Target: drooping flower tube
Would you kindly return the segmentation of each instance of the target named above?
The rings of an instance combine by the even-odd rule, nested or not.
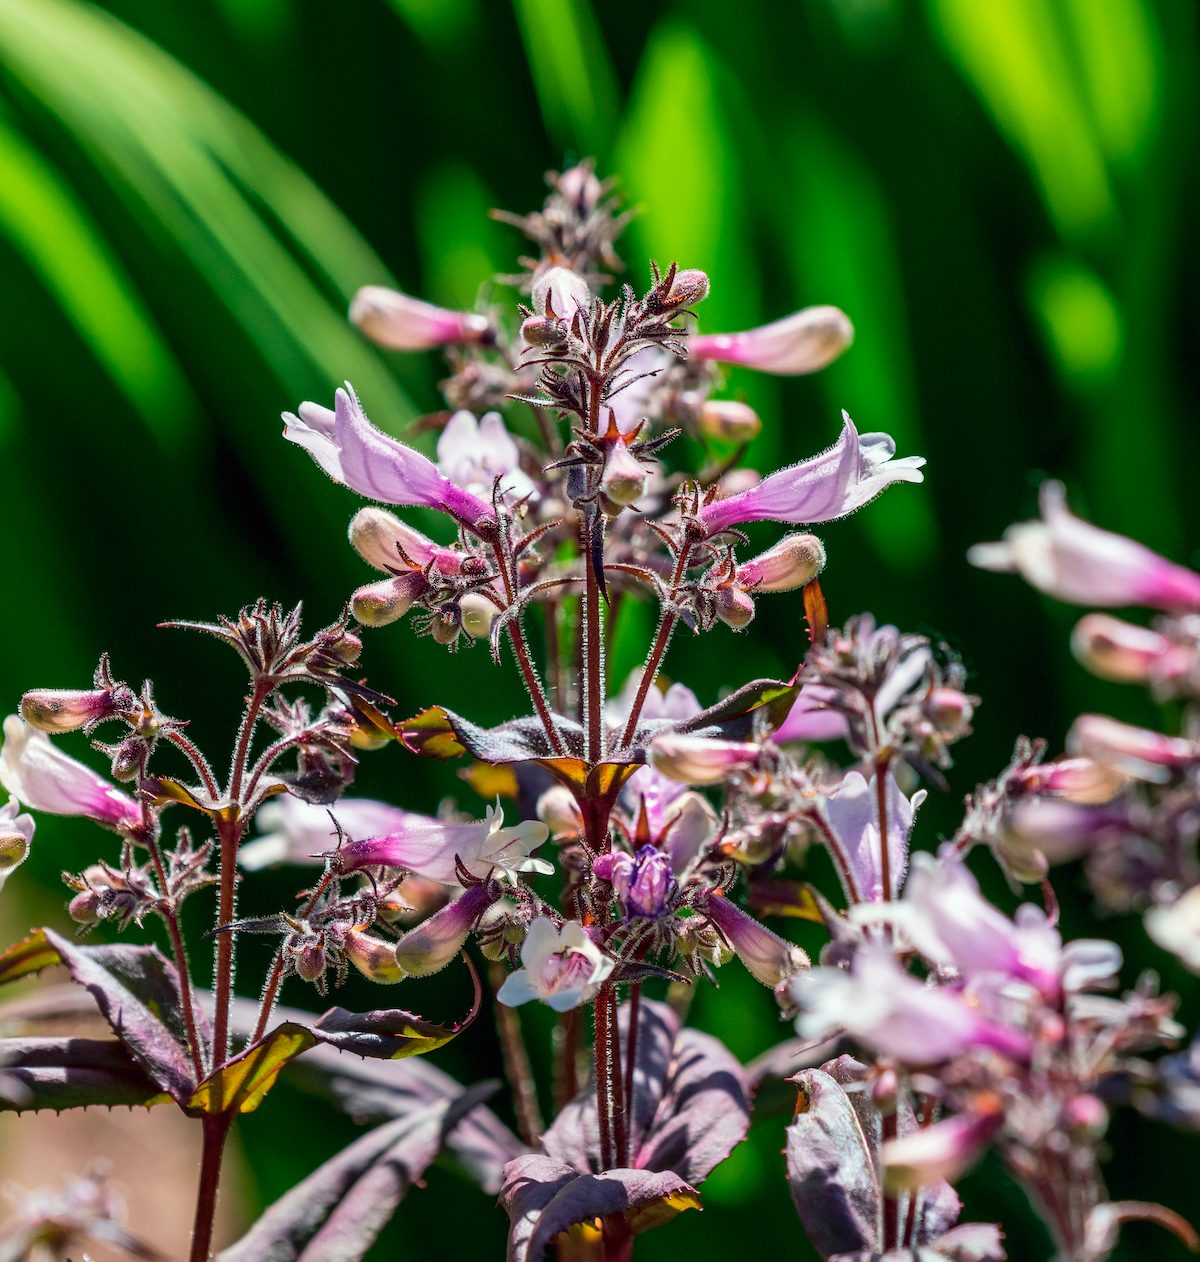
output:
[[[954,1181],[971,1165],[1003,1123],[1003,1111],[998,1098],[983,1097],[978,1101],[975,1108],[885,1142],[881,1149],[885,1185],[890,1192],[912,1191],[943,1180]]]
[[[114,787],[98,774],[60,751],[45,734],[29,726],[17,715],[9,715],[4,722],[4,743],[0,755],[0,784],[14,797],[33,810],[62,815],[87,817],[107,827],[120,831],[135,827],[141,823],[141,809],[137,802]]]
[[[693,335],[688,342],[689,357],[699,360],[714,360],[741,365],[776,375],[798,375],[819,371],[835,359],[853,342],[854,330],[849,318],[838,308],[826,305],[806,308],[774,322],[751,330],[730,334]]]
[[[553,871],[553,865],[530,854],[547,840],[550,831],[541,821],[525,821],[507,829],[503,825],[503,813],[498,802],[496,808],[488,807],[485,820],[462,823],[449,823],[410,814],[386,833],[349,844],[337,851],[333,860],[339,871],[345,873],[373,866],[404,868],[436,881],[451,883],[457,880],[456,861],[460,861],[470,874],[481,879],[499,873],[511,879],[518,873],[533,872],[548,874]]]
[[[509,975],[497,993],[497,1000],[512,1008],[537,998],[558,1012],[566,1012],[592,999],[614,967],[614,963],[589,936],[578,921],[567,921],[559,928],[548,917],[539,917],[532,922],[521,948],[522,967]]]
[[[285,438],[307,450],[317,464],[336,481],[369,498],[399,506],[422,506],[444,511],[475,532],[494,519],[492,505],[446,478],[428,457],[382,432],[370,423],[349,383],[336,392],[334,411],[308,401],[300,406],[299,414],[284,413]]]
[[[449,311],[384,286],[366,286],[359,289],[351,303],[349,317],[371,340],[389,349],[411,351],[456,344],[476,344],[489,341],[493,332],[488,318],[480,314]]]
[[[34,820],[30,815],[21,811],[21,804],[14,795],[0,810],[0,888],[11,873],[23,863],[28,854],[35,828]]]
[[[404,934],[395,946],[395,965],[405,974],[419,977],[436,973],[449,964],[462,948],[474,925],[483,913],[498,898],[498,887],[489,880],[470,887],[458,898]]]
[[[714,785],[724,782],[736,771],[753,765],[761,755],[761,748],[755,743],[713,739],[681,733],[669,732],[655,738],[650,746],[649,755],[650,764],[656,771],[670,779],[687,785]]]
[[[707,899],[704,910],[711,922],[721,933],[750,973],[763,984],[774,989],[799,972],[808,969],[809,959],[803,950],[775,934],[741,909],[725,896],[714,894]]]
[[[1174,737],[1148,729],[1139,728],[1102,715],[1084,714],[1077,718],[1068,733],[1066,742],[1068,751],[1112,767],[1127,775],[1151,782],[1165,782],[1173,776],[1200,764],[1200,743],[1183,737]]]
[[[968,561],[981,568],[1004,572],[1017,572],[1040,591],[1073,604],[1101,606],[1141,605],[1170,610],[1200,610],[1200,574],[1173,563],[1135,541],[1091,525],[1070,513],[1062,483],[1047,481],[1040,489],[1041,520],[1014,524],[1007,529],[1001,542],[976,545],[968,551]]]
[[[829,449],[810,459],[771,474],[752,488],[702,506],[697,517],[710,535],[745,522],[769,520],[795,524],[828,522],[858,510],[893,482],[922,482],[924,457],[895,458],[895,442],[883,432],[861,435],[845,412],[842,435]]]

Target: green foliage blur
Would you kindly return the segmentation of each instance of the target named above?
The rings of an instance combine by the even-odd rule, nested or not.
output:
[[[964,563],[966,547],[1033,513],[1039,480],[1064,477],[1078,511],[1194,565],[1200,560],[1197,426],[1197,11],[1192,0],[659,0],[341,0],[107,0],[0,0],[0,432],[7,512],[0,546],[6,602],[0,697],[10,711],[28,686],[84,687],[103,649],[126,679],[155,678],[161,703],[209,750],[228,745],[244,682],[232,653],[155,623],[232,612],[260,595],[305,606],[310,627],[332,620],[364,572],[343,537],[356,500],[280,439],[279,412],[352,379],[374,421],[396,433],[438,405],[439,361],[377,353],[344,320],[357,285],[387,282],[446,305],[472,303],[486,274],[511,269],[521,241],[485,216],[488,208],[533,209],[545,170],[591,153],[643,211],[622,244],[632,280],[645,281],[648,257],[707,269],[713,282],[702,326],[733,330],[815,302],[842,305],[857,325],[857,343],[838,365],[810,380],[731,379],[767,422],[748,459],[764,471],[821,449],[837,434],[839,408],[929,460],[925,486],[896,489],[854,519],[824,529],[830,559],[824,582],[834,620],[868,607],[883,621],[944,637],[966,660],[984,704],[943,798],[924,808],[917,835],[928,848],[953,827],[962,794],[1003,766],[1017,732],[1046,735],[1056,750],[1073,715],[1086,707],[1141,721],[1156,718],[1141,697],[1085,679],[1066,649],[1073,613]],[[764,1124],[704,1188],[706,1207],[639,1241],[638,1258],[733,1257],[752,1239],[761,1256],[809,1258],[782,1179],[782,1118]],[[523,698],[479,647],[454,659],[402,626],[366,635],[370,680],[408,711],[442,700],[489,722],[511,716]],[[249,1208],[268,1203],[352,1136],[351,1126],[284,1085],[243,1127]],[[416,1250],[428,1262],[502,1250],[504,1216],[451,1171],[435,1170],[370,1256]],[[749,634],[676,646],[667,667],[709,702],[723,685],[793,669],[806,644],[798,598],[767,600]],[[1113,1195],[1194,1209],[1191,1142],[1132,1118],[1111,1130]],[[36,922],[65,923],[58,872],[92,860],[99,835],[79,821],[40,820],[33,857],[3,893],[4,940]],[[782,1035],[768,996],[733,967],[696,1001],[696,1017],[748,1058]],[[1112,934],[1127,950],[1127,981],[1154,966],[1196,1017],[1194,983],[1148,945],[1136,921],[1100,924],[1076,871],[1059,874],[1066,931]],[[1013,1259],[1046,1256],[1047,1239],[998,1165],[986,1164],[966,1184],[968,1217],[1004,1222]],[[357,790],[425,810],[464,785],[393,748],[364,763]],[[483,1020],[439,1061],[466,1079],[497,1073],[493,1036]],[[466,1008],[466,983],[416,983],[400,1002],[439,1020]],[[1167,1236],[1132,1227],[1118,1257],[1177,1257]],[[247,882],[243,908],[281,906],[291,885]],[[632,630],[616,649],[615,685],[642,654]],[[252,946],[240,971],[251,989],[258,970]],[[983,854],[974,864],[1010,907]]]

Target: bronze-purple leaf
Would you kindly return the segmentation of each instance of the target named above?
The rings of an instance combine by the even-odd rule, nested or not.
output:
[[[149,1106],[169,1099],[117,1040],[50,1037],[26,1037],[0,1040],[0,1074],[5,1090],[0,1093],[0,1110],[22,1111],[53,1110],[95,1106]]]

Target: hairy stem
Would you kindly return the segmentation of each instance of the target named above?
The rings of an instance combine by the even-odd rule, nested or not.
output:
[[[229,1018],[233,989],[235,935],[233,931],[217,933],[214,978],[215,1005],[213,1051],[213,1069],[219,1068],[229,1056]],[[220,869],[217,926],[230,924],[234,920],[236,904],[236,856],[242,830],[241,822],[235,820],[218,822],[220,849]]]
[[[521,1136],[530,1147],[536,1146],[544,1129],[533,1074],[523,1036],[518,1010],[498,1002],[494,1007],[507,1078],[512,1089],[514,1106]],[[493,989],[498,990],[507,973],[501,964],[493,961],[489,970]]]
[[[223,1152],[232,1119],[228,1114],[210,1114],[202,1118],[202,1149],[200,1178],[198,1188],[189,1262],[207,1262],[210,1257]]]
[[[585,562],[585,585],[582,624],[583,647],[584,758],[593,764],[603,759],[605,751],[604,726],[603,630],[598,576],[596,572],[590,540],[591,525],[590,518],[586,515],[581,518],[580,531],[580,543]]]

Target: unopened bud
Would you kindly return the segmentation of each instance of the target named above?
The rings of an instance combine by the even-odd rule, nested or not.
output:
[[[710,282],[706,273],[699,269],[683,269],[676,272],[673,282],[664,302],[664,306],[678,308],[689,307],[703,301],[710,293]]]
[[[411,571],[393,578],[366,585],[356,590],[351,597],[351,609],[354,617],[365,626],[378,627],[387,625],[402,617],[428,588],[428,581],[421,571]]]
[[[484,639],[488,637],[498,613],[496,605],[484,595],[474,592],[467,592],[459,602],[462,629],[475,639]]]
[[[713,895],[708,899],[706,910],[709,918],[728,942],[751,974],[764,985],[776,989],[796,973],[808,967],[810,962],[804,951],[775,934],[723,896]]]
[[[1094,613],[1083,617],[1075,627],[1072,637],[1072,648],[1079,661],[1094,674],[1102,678],[1119,682],[1142,682],[1148,678],[1156,665],[1171,649],[1171,642],[1158,632],[1132,624],[1106,614]]]
[[[1128,782],[1128,777],[1109,765],[1084,757],[1071,757],[1029,767],[1019,774],[1018,783],[1030,793],[1055,795],[1073,803],[1086,804],[1104,803],[1112,800]]]
[[[825,550],[820,540],[811,534],[792,533],[786,536],[769,550],[739,566],[737,570],[737,585],[758,592],[779,592],[793,590],[807,585],[822,571],[826,560]]]
[[[555,785],[545,791],[537,800],[536,811],[538,819],[547,825],[552,835],[557,839],[576,837],[583,831],[582,817],[574,795],[565,786]]]
[[[358,511],[351,520],[348,533],[351,545],[366,563],[385,573],[395,573],[402,570],[424,568],[433,557],[436,547],[433,542],[382,508],[370,506]]]
[[[584,162],[568,169],[561,173],[553,183],[561,196],[585,213],[596,206],[603,194],[603,184],[595,174],[590,162]]]
[[[706,437],[728,443],[747,443],[757,436],[763,426],[758,415],[748,404],[733,400],[708,400],[700,408],[696,417],[696,424],[701,434]]]
[[[657,771],[675,781],[693,785],[715,785],[723,782],[736,770],[752,765],[759,758],[760,750],[756,744],[708,738],[680,733],[666,733],[655,738],[650,747],[650,763]]]
[[[568,334],[566,322],[557,316],[535,315],[524,320],[520,328],[521,337],[528,346],[540,348],[551,348],[561,346],[566,342]]]
[[[631,452],[624,441],[617,440],[610,446],[606,456],[603,474],[601,480],[601,489],[607,500],[620,507],[632,506],[645,492],[648,470]]]
[[[793,375],[810,373],[825,367],[842,353],[853,341],[853,328],[847,316],[835,306],[819,306],[804,309],[773,323],[748,331],[731,334],[698,335],[689,339],[689,357],[701,360],[715,360],[743,365],[777,375]]]
[[[361,974],[370,980],[383,984],[393,984],[402,980],[405,974],[396,961],[396,945],[376,937],[365,931],[352,928],[345,934],[344,947],[347,958]]]
[[[482,315],[449,311],[382,286],[365,286],[358,291],[351,304],[349,318],[367,337],[384,347],[396,350],[417,350],[452,344],[486,343],[492,336],[490,321]]]
[[[363,643],[360,637],[349,631],[343,630],[330,645],[331,650],[338,659],[349,666],[355,664],[361,656],[363,648]]]
[[[899,1079],[895,1069],[885,1068],[879,1072],[872,1085],[871,1092],[872,1101],[882,1115],[889,1116],[895,1113],[899,1092]]]
[[[129,782],[137,778],[143,771],[150,752],[149,745],[140,735],[132,734],[119,743],[102,747],[103,751],[111,757],[113,778],[122,782]]]
[[[77,923],[83,925],[90,925],[98,923],[101,918],[100,904],[100,895],[93,889],[84,889],[73,897],[70,901],[67,908],[69,916]]]
[[[306,937],[294,945],[289,944],[288,948],[295,971],[306,982],[314,982],[323,976],[326,966],[326,953],[319,939]]]
[[[445,646],[454,646],[463,627],[461,616],[457,608],[452,605],[432,612],[429,628],[429,632],[434,640],[439,644]]]
[[[118,710],[112,689],[83,690],[32,690],[25,694],[20,704],[20,715],[33,727],[48,733],[68,732],[113,716]]]
[[[1107,1107],[1100,1098],[1089,1093],[1074,1096],[1064,1107],[1064,1120],[1069,1128],[1083,1132],[1090,1139],[1100,1139],[1107,1128],[1109,1116]]]
[[[1085,714],[1076,719],[1067,737],[1068,750],[1114,767],[1131,776],[1153,782],[1165,782],[1173,774],[1200,763],[1200,743],[1125,724],[1105,716]]]
[[[955,688],[942,687],[931,690],[924,703],[925,712],[940,734],[952,738],[968,734],[976,699]]]
[[[406,933],[396,945],[395,956],[397,965],[403,972],[413,976],[426,976],[440,971],[459,953],[477,919],[495,898],[489,882],[483,882],[465,891],[461,897]]]
[[[555,316],[570,321],[579,309],[588,310],[592,302],[592,294],[584,279],[568,268],[557,266],[545,270],[535,281],[532,288],[532,303],[535,314]]]
[[[727,585],[718,589],[715,594],[716,618],[735,631],[743,630],[753,619],[755,612],[754,601],[750,595],[737,586]]]

